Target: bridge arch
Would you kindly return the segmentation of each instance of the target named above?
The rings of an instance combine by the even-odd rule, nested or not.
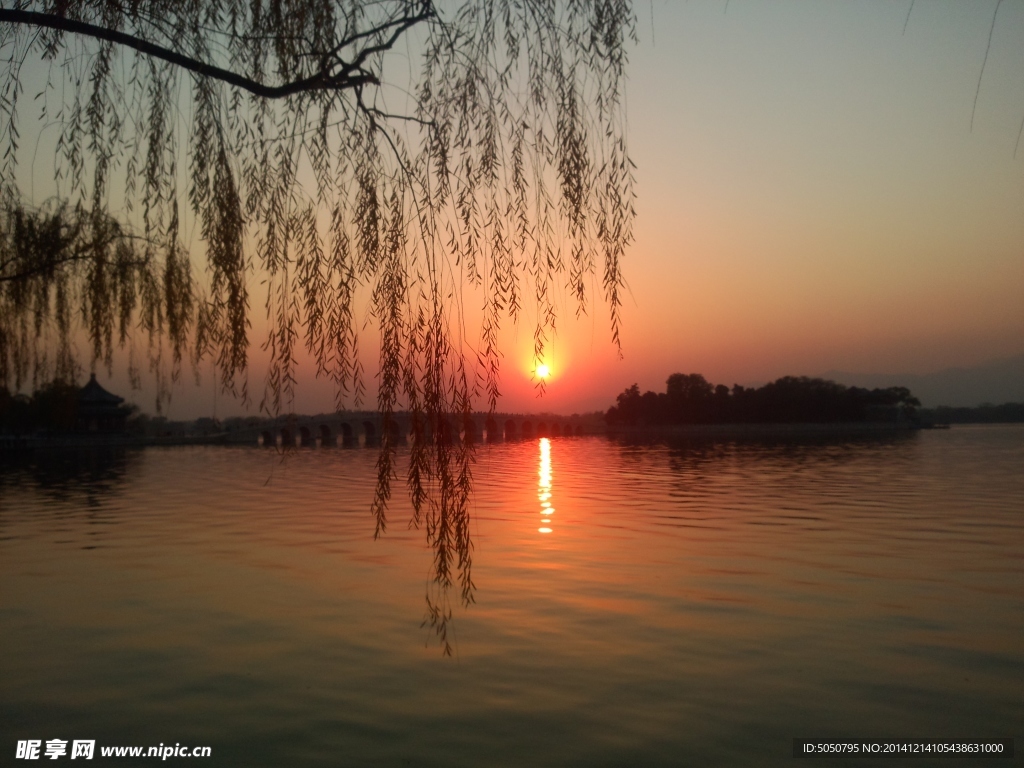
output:
[[[340,444],[344,447],[351,447],[354,443],[354,435],[352,426],[346,422],[342,422],[339,426],[340,433],[339,438]]]
[[[451,424],[447,416],[442,416],[438,419],[436,431],[438,440],[443,444],[451,444],[453,439],[452,429]]]
[[[494,418],[489,416],[485,421],[486,441],[489,442],[496,442],[500,436],[498,424]]]
[[[523,439],[531,439],[534,435],[534,430],[533,423],[528,420],[522,422],[520,430]]]
[[[511,419],[507,419],[504,425],[504,439],[508,441],[517,439],[518,434],[517,426],[515,421]]]

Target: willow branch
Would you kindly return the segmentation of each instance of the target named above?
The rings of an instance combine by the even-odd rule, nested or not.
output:
[[[42,263],[15,273],[3,274],[2,269],[6,268],[10,262],[0,265],[0,283],[24,281],[37,275],[54,273],[71,264],[88,262],[92,259],[87,253],[76,252],[72,255]],[[144,259],[118,263],[121,266],[144,267],[148,262]]]
[[[392,39],[386,45],[385,50],[390,49],[401,33],[418,23],[429,20],[437,15],[432,7],[432,3],[426,2],[421,13],[411,16],[404,16],[390,20],[372,28],[352,35],[344,39],[329,52],[332,56],[361,39],[369,38],[386,31],[390,28],[397,25],[398,29],[396,30]]]
[[[277,99],[303,92],[319,90],[342,90],[370,84],[379,85],[379,79],[373,74],[358,67],[369,53],[365,50],[355,64],[344,65],[339,75],[324,69],[308,77],[275,86],[270,86],[239,74],[187,56],[127,33],[54,14],[0,8],[0,22],[48,28],[87,36],[125,46],[145,54],[165,61],[202,76],[219,80],[264,98]],[[373,48],[372,52],[389,49],[398,37],[394,35],[387,42]],[[402,31],[412,24],[402,26]]]

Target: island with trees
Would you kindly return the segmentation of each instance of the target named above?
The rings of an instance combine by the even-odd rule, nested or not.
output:
[[[919,401],[905,386],[867,390],[817,378],[787,376],[760,387],[713,385],[700,374],[674,373],[667,378],[666,392],[641,391],[636,383],[618,395],[616,404],[607,411],[605,419],[611,432],[649,431],[690,432],[763,432],[824,431],[858,432],[919,427],[923,424],[917,416]]]

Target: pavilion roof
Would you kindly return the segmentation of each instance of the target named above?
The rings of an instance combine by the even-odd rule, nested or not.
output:
[[[104,405],[117,406],[124,402],[123,398],[113,394],[108,391],[101,386],[96,379],[95,374],[92,374],[88,383],[80,389],[78,398],[80,403],[91,405]]]

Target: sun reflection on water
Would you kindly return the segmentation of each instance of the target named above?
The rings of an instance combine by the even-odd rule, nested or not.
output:
[[[538,475],[538,497],[541,508],[542,526],[537,531],[543,534],[552,533],[551,518],[555,511],[550,500],[552,496],[551,490],[552,486],[551,461],[551,444],[549,438],[541,438],[539,442],[540,450],[540,461]]]

